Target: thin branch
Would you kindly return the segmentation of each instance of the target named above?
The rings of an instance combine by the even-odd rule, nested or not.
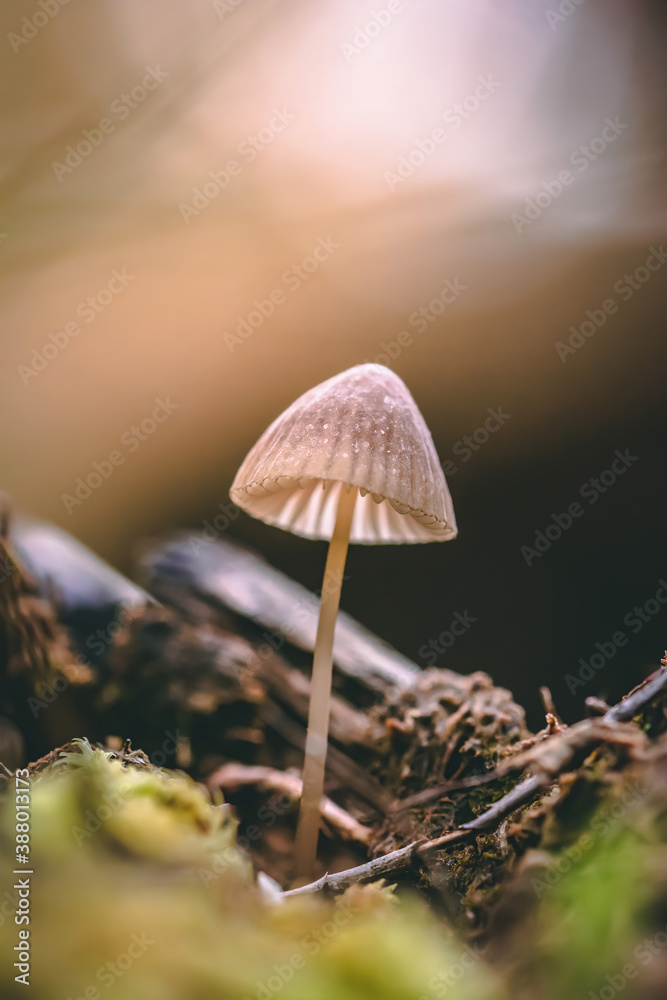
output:
[[[667,668],[657,671],[634,689],[620,702],[611,708],[602,718],[607,722],[622,722],[630,720],[655,697],[667,689]],[[667,667],[667,651],[662,662]]]
[[[417,846],[416,842],[395,851],[372,860],[362,865],[340,872],[332,874],[327,873],[315,882],[283,892],[282,896],[286,897],[323,892],[329,894],[339,894],[354,884],[361,884],[376,880],[412,868],[415,862],[415,853]]]
[[[212,788],[221,788],[228,791],[243,787],[252,786],[271,792],[280,792],[290,797],[295,803],[300,801],[302,793],[302,779],[296,775],[260,765],[250,766],[237,763],[231,763],[222,766],[207,779],[207,787]],[[322,817],[344,840],[353,841],[368,845],[372,836],[371,828],[360,823],[345,810],[326,796],[322,796],[320,809]]]
[[[366,801],[375,806],[384,816],[389,813],[389,800],[385,791],[373,776],[360,765],[333,744],[329,744],[327,754],[327,771],[331,777]],[[271,727],[293,746],[303,751],[305,745],[306,733],[304,728],[275,703],[268,701],[258,706],[258,712],[265,724]]]
[[[557,723],[562,724],[562,720],[556,708],[550,688],[546,686],[541,686],[539,690],[540,694],[545,710],[547,717],[552,716]]]
[[[585,701],[585,707],[589,716],[603,716],[610,710],[610,706],[603,700],[595,696],[588,696]]]
[[[526,779],[518,784],[508,793],[490,806],[487,810],[470,821],[461,825],[454,833],[465,832],[477,832],[487,829],[536,795],[544,785],[549,783],[545,776],[536,775]],[[451,842],[451,834],[447,834],[441,837],[421,845],[418,853],[425,853]]]

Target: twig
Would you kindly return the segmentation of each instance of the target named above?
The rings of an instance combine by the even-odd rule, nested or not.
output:
[[[667,690],[667,667],[657,671],[634,689],[620,702],[611,708],[602,718],[607,722],[621,722],[630,720],[657,695]],[[667,653],[665,653],[666,659],[662,661],[664,665],[667,660]]]
[[[341,893],[354,884],[363,884],[395,873],[404,871],[412,867],[415,861],[415,852],[418,844],[415,842],[395,851],[372,860],[362,865],[333,874],[326,874],[316,881],[284,892],[281,896],[286,897],[322,892],[332,894]]]
[[[552,716],[557,723],[562,724],[562,720],[555,706],[550,688],[546,686],[541,686],[539,690],[540,694],[545,710],[547,717]]]
[[[327,873],[315,882],[284,892],[284,896],[321,892],[336,893],[342,892],[353,884],[361,884],[409,869],[420,856],[457,842],[491,825],[498,819],[510,812],[529,799],[539,790],[542,779],[535,777],[523,782],[495,803],[484,813],[459,828],[431,841],[413,842],[405,847],[351,869],[332,874]]]
[[[389,810],[389,803],[387,794],[377,781],[367,771],[330,742],[327,753],[327,772],[343,785],[374,806],[385,816]],[[265,723],[277,732],[292,745],[303,751],[305,745],[306,733],[304,728],[294,720],[278,705],[268,701],[258,707],[259,714]]]
[[[302,792],[302,782],[299,776],[264,766],[248,766],[236,763],[231,763],[221,767],[206,780],[209,788],[235,789],[245,786],[254,786],[271,791],[277,791],[287,795],[296,802],[300,800]],[[368,845],[372,835],[372,829],[360,823],[345,810],[324,795],[321,800],[321,815],[340,835],[345,840],[351,840]]]
[[[470,821],[461,825],[455,833],[460,831],[471,832],[481,831],[494,825],[496,821],[502,818],[532,798],[541,788],[545,784],[549,783],[544,776],[536,775],[526,779],[518,784],[510,792],[494,803],[487,810]],[[442,837],[422,845],[419,849],[420,853],[436,849],[440,846],[451,842],[451,834],[447,834]]]
[[[315,882],[284,892],[282,896],[288,896],[322,892],[333,894],[342,892],[353,884],[361,884],[410,869],[421,856],[459,841],[494,824],[496,820],[506,815],[531,798],[541,788],[542,778],[534,777],[521,783],[473,820],[457,829],[430,841],[413,842],[407,846],[351,869],[332,874],[327,873]]]
[[[595,696],[588,696],[585,701],[585,707],[589,716],[603,716],[606,712],[610,710],[610,706],[602,699]]]

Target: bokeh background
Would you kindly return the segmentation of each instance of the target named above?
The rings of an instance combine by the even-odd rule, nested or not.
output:
[[[616,698],[656,667],[665,647],[665,589],[663,419],[666,202],[664,176],[665,6],[638,0],[397,0],[362,3],[349,0],[96,0],[6,1],[1,9],[3,170],[0,179],[2,484],[17,508],[60,525],[130,574],[138,541],[180,525],[196,530],[219,513],[237,466],[268,422],[311,385],[366,359],[389,364],[406,381],[430,425],[453,495],[461,536],[447,545],[352,548],[341,606],[420,664],[434,661],[424,650],[460,612],[477,620],[434,662],[465,672],[484,668],[528,706],[532,725],[541,725],[540,684],[548,684],[564,719],[577,718],[588,695]],[[241,516],[228,530],[314,590],[320,582],[326,549]],[[543,554],[529,560],[521,550],[576,500],[585,511]],[[102,485],[76,506],[64,498],[115,450],[124,458]],[[579,491],[611,466],[617,449],[634,457],[626,470],[591,503]],[[171,401],[171,416],[141,439],[131,429],[150,416],[158,399]],[[498,409],[511,416],[473,452],[464,443]],[[605,663],[575,689],[570,681],[597,652]],[[255,312],[278,288],[283,298],[259,324]],[[628,638],[622,649],[608,643],[618,630]],[[319,244],[317,267],[307,260]]]

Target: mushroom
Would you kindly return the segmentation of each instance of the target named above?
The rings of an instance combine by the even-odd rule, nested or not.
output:
[[[329,540],[314,657],[303,778],[303,790],[296,842],[296,879],[310,879],[316,855],[327,746],[334,632],[348,543],[374,544],[443,541],[456,538],[457,530],[451,499],[430,433],[407,387],[395,373],[382,365],[370,363],[352,367],[309,390],[288,407],[266,430],[243,461],[230,490],[232,501],[252,516],[303,537]]]

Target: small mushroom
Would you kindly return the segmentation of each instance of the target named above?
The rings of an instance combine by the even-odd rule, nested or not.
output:
[[[296,840],[297,879],[310,879],[315,861],[327,746],[332,666],[333,638],[348,543],[376,544],[445,541],[456,537],[457,531],[451,499],[429,430],[406,385],[392,370],[377,364],[361,364],[333,377],[303,394],[271,424],[246,456],[229,491],[233,502],[254,517],[304,537],[329,540],[313,666],[303,778],[303,793]]]

